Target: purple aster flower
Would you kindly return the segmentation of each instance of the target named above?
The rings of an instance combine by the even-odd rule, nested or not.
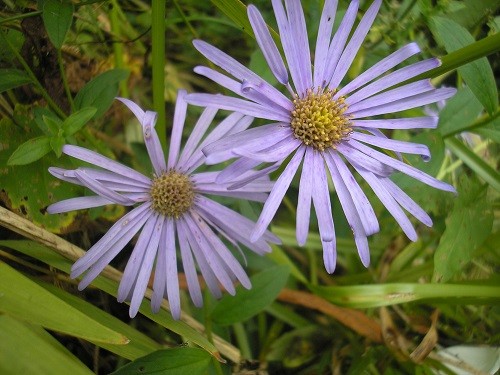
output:
[[[410,239],[415,240],[417,235],[403,208],[428,227],[432,225],[431,218],[388,177],[396,170],[438,189],[455,192],[453,187],[426,174],[402,161],[401,153],[419,154],[425,161],[430,158],[429,149],[424,145],[388,139],[380,129],[401,129],[436,128],[438,120],[436,116],[387,119],[366,119],[422,106],[449,98],[457,91],[452,88],[435,89],[427,79],[407,84],[402,83],[440,65],[439,59],[430,59],[411,64],[390,72],[392,68],[420,52],[416,43],[410,43],[382,60],[344,86],[340,86],[379,10],[382,0],[375,0],[363,16],[357,27],[353,29],[360,1],[352,0],[338,29],[331,38],[337,5],[337,0],[326,0],[321,16],[314,57],[314,70],[312,66],[304,15],[300,0],[272,1],[286,61],[286,65],[261,15],[255,6],[248,6],[248,16],[258,43],[273,74],[291,95],[287,96],[257,75],[220,50],[200,40],[195,40],[194,45],[204,56],[229,74],[229,76],[203,66],[196,67],[195,71],[237,94],[243,98],[204,94],[189,94],[186,99],[191,105],[212,106],[268,120],[269,124],[247,130],[227,137],[204,148],[208,164],[240,157],[219,175],[217,182],[226,183],[264,162],[277,167],[290,157],[289,161],[274,186],[252,233],[251,241],[258,240],[274,216],[294,176],[302,163],[298,197],[296,237],[299,245],[305,244],[309,228],[311,203],[315,210],[322,242],[325,267],[330,274],[334,271],[336,263],[335,235],[327,176],[329,172],[348,222],[353,232],[355,241],[362,263],[367,267],[370,260],[367,237],[379,231],[379,223],[370,203],[353,174],[354,170],[365,180],[396,220]],[[395,152],[395,158],[370,146]]]
[[[231,294],[235,293],[234,281],[239,281],[246,289],[251,287],[250,281],[244,270],[218,234],[241,251],[238,246],[238,241],[259,255],[271,251],[268,242],[279,243],[279,239],[267,231],[257,242],[250,242],[249,237],[255,223],[236,212],[205,196],[206,194],[233,197],[263,202],[273,184],[267,176],[255,171],[247,171],[240,178],[253,180],[238,190],[227,190],[227,184],[215,184],[219,172],[194,172],[206,160],[200,149],[226,135],[230,135],[247,128],[251,121],[241,114],[233,113],[220,123],[218,127],[202,140],[217,111],[214,107],[207,108],[200,117],[181,152],[180,147],[187,106],[185,99],[186,91],[179,91],[175,110],[169,154],[166,162],[155,128],[156,112],[144,111],[131,100],[119,98],[135,115],[141,123],[146,146],[154,171],[152,178],[85,148],[69,145],[63,146],[63,153],[100,168],[80,167],[74,170],[67,170],[53,167],[49,169],[51,174],[62,180],[87,187],[97,195],[69,199],[52,204],[47,210],[51,214],[112,204],[135,207],[112,226],[110,230],[75,263],[71,270],[71,277],[75,278],[85,273],[79,285],[80,290],[88,286],[137,233],[141,231],[126,267],[118,291],[118,301],[130,301],[130,317],[135,316],[143,299],[153,267],[156,262],[153,286],[152,309],[158,312],[163,297],[167,297],[173,317],[177,319],[180,315],[177,242],[191,298],[196,306],[201,306],[203,301],[195,264],[197,265],[211,293],[217,297],[221,296],[220,284]]]

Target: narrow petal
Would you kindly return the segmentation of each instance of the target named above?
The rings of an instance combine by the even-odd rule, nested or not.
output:
[[[388,178],[384,178],[380,180],[384,185],[387,190],[401,206],[405,209],[417,219],[424,224],[430,228],[433,224],[432,220],[428,214],[415,202],[398,186],[394,182]]]
[[[182,169],[188,159],[189,159],[208,129],[218,111],[217,108],[207,107],[202,113],[195,125],[195,126],[186,142],[178,162],[177,167]]]
[[[335,235],[330,198],[326,173],[322,156],[322,154],[318,152],[313,152],[313,164],[314,168],[312,200],[314,205],[318,223],[321,240],[324,242],[335,242]]]
[[[103,156],[97,153],[78,146],[68,145],[64,145],[62,151],[66,154],[78,159],[103,168],[126,177],[140,181],[146,184],[150,184],[150,179],[135,170]]]
[[[275,171],[280,167],[281,161],[274,164],[256,171],[252,171],[242,178],[239,179],[235,182],[228,186],[228,190],[242,189],[248,184],[256,180],[257,179],[267,175]]]
[[[335,34],[329,46],[326,69],[322,81],[322,87],[326,87],[329,83],[332,77],[345,46],[348,37],[354,24],[359,6],[359,0],[351,1],[338,29]]]
[[[362,223],[366,234],[369,235],[376,233],[380,230],[378,221],[374,211],[368,199],[357,182],[354,177],[345,164],[333,150],[325,154],[326,157],[330,157],[335,164],[346,186],[349,186],[349,190],[352,197],[353,201]]]
[[[91,247],[82,258],[78,259],[73,265],[71,269],[71,278],[76,278],[88,269],[108,249],[124,235],[131,234],[129,240],[137,233],[149,215],[150,203],[145,203],[129,212],[116,222],[98,242]]]
[[[153,294],[151,300],[151,308],[154,313],[158,313],[160,309],[161,304],[165,295],[165,291],[167,282],[167,259],[166,261],[167,256],[166,252],[167,244],[167,228],[169,223],[173,223],[171,219],[166,219],[165,225],[163,226],[158,246],[158,251],[155,268],[153,283]]]
[[[400,118],[394,119],[366,120],[353,120],[352,122],[354,127],[368,128],[391,129],[414,129],[423,128],[436,129],[439,119],[437,116],[428,116],[426,117]]]
[[[156,123],[157,113],[147,110],[141,123],[143,130],[143,134],[145,142],[146,147],[156,175],[160,175],[166,171],[166,167],[165,156],[158,136],[154,127]]]
[[[180,149],[180,145],[187,111],[187,103],[186,98],[187,92],[184,90],[178,90],[177,97],[174,114],[172,130],[170,143],[169,148],[168,160],[167,167],[168,170],[173,169],[176,165]]]
[[[254,31],[256,39],[272,72],[278,81],[279,82],[284,85],[288,83],[288,73],[282,58],[275,43],[274,42],[271,36],[268,28],[260,13],[255,6],[251,4],[247,9],[249,20]]]
[[[142,123],[145,113],[136,103],[128,99],[120,97],[116,97],[117,100],[121,102],[128,107],[129,110],[133,112],[136,118]]]
[[[234,149],[233,151],[236,155],[256,160],[263,162],[271,163],[283,160],[296,150],[303,142],[291,136],[282,140],[271,147],[261,150],[257,152],[248,151],[244,149]]]
[[[246,273],[239,262],[235,259],[233,254],[228,250],[226,246],[214,233],[200,216],[193,210],[192,216],[201,232],[210,243],[215,254],[217,254],[221,261],[225,263],[230,271],[244,287],[248,289],[251,287],[251,283]],[[234,295],[234,284],[231,282],[229,290],[225,285],[226,290],[230,291],[232,290]],[[213,268],[216,275],[219,278],[218,272]],[[208,255],[206,259],[210,259]]]
[[[179,285],[177,263],[177,256],[175,240],[175,235],[176,223],[173,219],[168,219],[166,225],[166,258],[167,290],[167,294],[171,312],[174,319],[179,319],[181,312]]]
[[[454,187],[431,176],[419,170],[396,159],[390,157],[358,142],[352,139],[349,142],[351,146],[371,157],[387,165],[424,183],[438,189],[455,193],[457,192]]]
[[[361,110],[386,104],[405,98],[433,90],[434,88],[429,79],[425,79],[395,88],[373,96],[355,103],[351,102],[350,98],[345,99],[348,107],[346,114],[357,112]]]
[[[217,94],[218,95],[208,94],[187,94],[186,100],[189,104],[206,107],[211,106],[230,111],[237,111],[246,115],[276,121],[289,121],[290,115],[286,110],[278,111],[274,109],[272,110],[261,105],[241,99]]]
[[[409,239],[413,241],[416,241],[418,237],[416,232],[408,218],[397,202],[392,196],[384,187],[376,176],[362,168],[357,168],[355,167],[358,172],[367,182],[380,200],[395,219]]]
[[[100,196],[88,196],[84,197],[80,197],[72,198],[60,201],[51,205],[47,207],[47,212],[50,214],[54,214],[67,212],[77,210],[103,206],[103,205],[114,204],[114,202]]]
[[[326,241],[322,240],[323,255],[323,259],[326,271],[330,274],[331,274],[335,271],[336,265],[337,252],[336,251],[336,242],[334,241]]]
[[[151,180],[147,184],[137,180],[133,179],[108,171],[104,170],[100,170],[92,168],[82,167],[77,168],[77,169],[85,172],[92,178],[104,184],[105,186],[114,190],[119,190],[131,192],[146,192],[150,190],[151,186]],[[74,177],[74,171],[69,170],[65,172],[65,176],[71,176],[72,172]]]
[[[437,89],[395,101],[390,103],[359,111],[352,114],[355,119],[360,118],[397,112],[418,107],[450,98],[456,93],[456,89],[452,88],[444,88],[440,89]]]
[[[138,276],[143,264],[143,261],[147,255],[148,251],[152,252],[156,255],[157,248],[149,248],[150,241],[155,233],[159,239],[161,232],[156,234],[155,228],[158,222],[159,216],[158,214],[151,214],[145,224],[140,234],[125,268],[118,290],[117,298],[118,302],[124,302],[134,289],[137,284]]]
[[[386,57],[358,76],[341,89],[339,91],[335,96],[344,96],[354,91],[363,86],[367,83],[380,76],[410,57],[420,52],[420,49],[416,43],[410,43],[390,55]]]
[[[384,76],[349,96],[349,100],[353,103],[364,99],[384,90],[432,69],[438,67],[441,63],[438,59],[432,58],[412,64],[397,70]]]
[[[336,67],[330,83],[330,88],[334,89],[337,88],[347,72],[361,45],[372,25],[381,5],[382,0],[375,0],[366,12],[361,20],[343,53]]]
[[[299,187],[296,220],[296,235],[298,246],[304,246],[307,240],[309,228],[313,182],[313,173],[314,169],[313,160],[313,149],[309,146],[305,152],[305,153]]]
[[[195,191],[200,194],[206,194],[238,198],[253,201],[261,202],[265,202],[268,197],[267,193],[259,192],[252,192],[237,190],[228,190],[226,185],[210,184],[205,185],[197,186]]]
[[[100,257],[91,263],[87,258],[87,261],[81,264],[82,269],[84,270],[90,265],[88,272],[84,276],[78,285],[78,289],[82,290],[88,286],[116,256],[125,246],[140,229],[147,219],[149,215],[146,215],[132,225],[129,232],[122,233],[116,240],[116,242],[108,244],[106,248],[104,248],[102,253],[98,254]],[[73,279],[80,271],[72,267],[71,275]]]
[[[278,237],[267,231],[264,234],[260,239],[253,243],[249,241],[250,234],[256,224],[249,219],[234,211],[212,200],[205,197],[199,197],[197,203],[197,207],[201,213],[208,217],[210,221],[219,227],[227,233],[233,238],[258,254],[264,254],[270,252],[272,248],[265,242],[267,241],[278,244],[282,243],[281,242]]]
[[[313,87],[323,87],[324,74],[327,62],[328,50],[331,38],[333,24],[335,20],[335,17],[338,0],[326,0],[322,11],[316,44],[314,63],[314,68]]]
[[[311,59],[308,41],[308,36],[304,14],[300,0],[287,0],[285,3],[288,16],[288,26],[293,42],[293,48],[299,67],[298,71],[300,83],[298,86],[294,81],[298,94],[305,94],[306,90],[312,87],[312,80]]]
[[[380,138],[382,137],[373,136],[357,132],[350,133],[350,138],[382,148],[398,152],[420,155],[424,161],[429,161],[431,156],[429,150],[426,145],[402,141]]]
[[[222,170],[216,177],[215,182],[219,184],[229,183],[233,181],[239,177],[244,173],[258,166],[261,162],[257,160],[250,159],[248,158],[242,157],[239,158],[227,167]]]
[[[337,151],[343,155],[351,164],[354,163],[380,176],[384,176],[385,177],[390,175],[393,173],[393,169],[373,158],[369,157],[361,152],[354,148],[349,146],[349,142],[344,142],[337,146]]]
[[[275,214],[302,160],[306,148],[302,145],[296,152],[276,182],[264,206],[260,216],[253,231],[252,232],[250,240],[254,242],[262,236]]]
[[[75,173],[76,176],[84,185],[95,193],[117,204],[125,205],[126,206],[135,204],[136,202],[133,200],[106,187],[102,184],[96,180],[90,177],[85,171],[81,170],[76,170]]]
[[[203,304],[203,299],[195,265],[190,244],[188,240],[190,234],[187,228],[187,223],[182,218],[177,221],[177,227],[178,241],[181,252],[181,256],[183,267],[187,282],[190,296],[195,306],[200,308]]]
[[[331,158],[325,158],[328,167],[340,202],[344,213],[353,233],[355,241],[362,264],[366,267],[368,267],[370,262],[370,256],[368,243],[366,234],[364,230],[363,225],[359,216],[348,188],[345,183],[336,166],[333,162]]]
[[[137,313],[139,309],[149,282],[157,252],[160,238],[165,220],[161,215],[157,221],[147,247],[144,258],[140,267],[137,278],[137,281],[134,287],[133,294],[131,299],[129,315],[133,318]]]

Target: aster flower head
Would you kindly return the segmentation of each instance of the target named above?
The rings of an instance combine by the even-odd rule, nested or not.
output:
[[[195,40],[194,45],[205,57],[224,70],[228,75],[203,66],[196,67],[195,71],[237,94],[243,98],[205,94],[189,94],[186,99],[190,104],[215,107],[269,120],[269,124],[247,130],[220,140],[204,148],[208,163],[221,162],[235,157],[239,158],[219,175],[217,182],[224,183],[261,163],[269,163],[276,167],[289,160],[274,186],[252,233],[251,240],[258,240],[274,216],[294,176],[302,164],[299,186],[296,235],[299,246],[305,244],[309,229],[311,203],[315,210],[322,242],[325,267],[328,272],[333,272],[336,264],[335,234],[327,176],[329,172],[355,241],[362,263],[367,267],[370,260],[367,237],[379,231],[379,223],[370,202],[353,175],[354,170],[365,180],[412,241],[418,237],[403,208],[427,226],[433,225],[430,217],[388,177],[396,170],[438,189],[454,192],[454,188],[403,162],[401,153],[416,154],[429,161],[430,153],[425,145],[388,139],[380,129],[402,129],[435,128],[439,119],[435,116],[388,119],[384,118],[366,119],[370,117],[394,113],[440,101],[453,96],[456,90],[452,88],[435,89],[428,80],[421,80],[408,84],[404,82],[440,65],[439,59],[427,59],[390,71],[420,51],[416,43],[411,43],[388,56],[342,87],[341,84],[380,8],[382,0],[375,0],[364,14],[357,27],[353,28],[358,11],[359,0],[351,1],[338,29],[333,34],[333,27],[337,6],[337,0],[326,0],[322,11],[314,53],[314,69],[312,65],[304,14],[299,0],[272,0],[285,59],[281,55],[261,15],[254,5],[248,6],[248,16],[258,44],[272,73],[289,94],[284,94],[253,72],[217,48],[201,40]],[[396,158],[377,150],[372,146],[394,152]]]
[[[279,239],[267,231],[262,238],[255,242],[247,240],[255,223],[236,212],[205,196],[205,194],[240,198],[255,201],[264,201],[273,184],[263,172],[249,171],[242,175],[242,179],[252,179],[243,188],[228,190],[226,184],[215,184],[219,172],[195,172],[206,160],[200,149],[223,136],[246,129],[250,124],[249,118],[235,112],[221,122],[218,127],[203,139],[206,132],[217,112],[216,108],[206,108],[196,124],[182,151],[180,147],[187,106],[184,99],[187,92],[180,90],[178,96],[174,117],[168,160],[164,156],[155,127],[156,113],[151,111],[144,112],[138,105],[127,99],[119,98],[134,114],[141,124],[146,147],[154,170],[153,177],[148,177],[128,167],[85,148],[69,145],[63,146],[63,153],[99,168],[80,167],[74,170],[68,170],[52,167],[49,173],[62,180],[86,187],[97,195],[69,199],[53,204],[47,208],[49,213],[58,213],[112,204],[135,207],[114,224],[111,229],[72,266],[71,277],[75,278],[85,273],[79,285],[80,290],[86,288],[136,234],[140,234],[126,266],[118,291],[118,301],[130,301],[130,316],[134,317],[138,311],[155,263],[155,271],[153,284],[152,309],[158,312],[163,297],[168,298],[173,318],[180,318],[180,301],[177,262],[182,264],[191,298],[196,306],[201,306],[203,301],[196,268],[198,267],[211,293],[216,297],[221,297],[220,285],[231,294],[235,293],[234,283],[237,281],[247,288],[251,287],[250,281],[243,268],[227,246],[228,242],[240,250],[237,243],[243,244],[256,253],[263,254],[271,250],[269,242],[279,243]],[[177,256],[176,244],[180,247],[180,261]]]

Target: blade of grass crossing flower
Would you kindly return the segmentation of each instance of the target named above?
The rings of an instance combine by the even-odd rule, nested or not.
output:
[[[445,140],[447,147],[470,168],[495,189],[500,192],[500,174],[459,140],[451,137]]]

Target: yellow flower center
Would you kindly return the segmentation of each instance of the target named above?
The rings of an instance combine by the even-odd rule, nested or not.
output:
[[[178,219],[183,214],[190,209],[193,204],[195,195],[193,183],[191,181],[188,176],[172,170],[153,179],[150,193],[153,210],[165,216]]]
[[[295,96],[293,101],[294,107],[291,124],[295,137],[299,139],[305,144],[313,147],[318,150],[323,151],[327,148],[331,147],[335,148],[351,131],[351,123],[349,117],[343,114],[348,108],[344,101],[346,99],[342,96],[336,99],[332,99],[337,91],[328,89],[325,90],[319,89],[315,91],[308,89],[306,95],[302,98]]]

